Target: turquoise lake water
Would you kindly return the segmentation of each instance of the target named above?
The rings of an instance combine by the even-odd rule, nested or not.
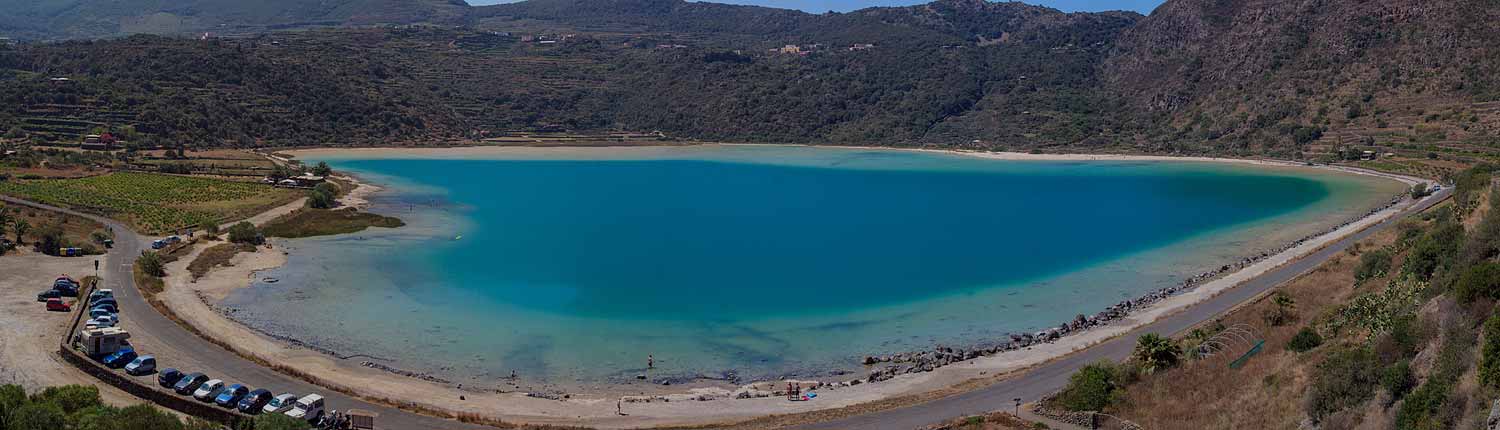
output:
[[[530,150],[480,159],[327,157],[330,164],[388,188],[371,199],[374,211],[402,217],[409,227],[286,242],[293,257],[287,265],[263,274],[281,280],[237,291],[224,302],[247,324],[351,354],[370,354],[398,367],[440,374],[456,381],[489,380],[516,370],[528,378],[584,384],[625,381],[644,368],[646,354],[654,354],[660,373],[671,375],[735,375],[750,378],[856,369],[859,355],[994,341],[1011,332],[1036,330],[1176,282],[1190,275],[1353,218],[1402,190],[1394,181],[1294,168],[1263,168],[1219,163],[999,161],[932,153],[814,148],[713,146],[671,149]]]

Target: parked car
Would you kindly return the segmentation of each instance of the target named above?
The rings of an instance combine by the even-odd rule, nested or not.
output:
[[[290,410],[286,411],[285,414],[294,418],[298,418],[310,421],[315,421],[321,418],[324,412],[324,401],[323,397],[317,394],[310,394],[298,399]]]
[[[114,298],[114,295],[112,289],[99,289],[90,294],[89,298],[89,302],[92,303],[100,299],[107,298]]]
[[[51,298],[46,300],[46,309],[49,311],[61,311],[66,312],[71,311],[71,305],[59,298]]]
[[[163,248],[166,246],[166,242],[162,240],[154,240],[151,245],[152,250],[158,250]]]
[[[214,379],[204,383],[194,392],[193,396],[200,401],[205,402],[212,402],[224,388],[224,383],[222,380]]]
[[[157,380],[160,386],[166,388],[171,388],[178,382],[183,379],[185,375],[177,369],[173,368],[168,368],[159,372]]]
[[[166,243],[171,244],[175,244],[180,242],[183,240],[178,236],[175,235],[165,238]]]
[[[85,326],[89,326],[102,328],[113,327],[118,324],[118,318],[114,315],[105,315],[93,318],[85,322]]]
[[[241,384],[233,384],[222,390],[214,399],[215,403],[222,407],[231,408],[235,407],[241,398],[249,392],[249,388]]]
[[[56,298],[61,298],[62,296],[61,292],[55,289],[50,289],[37,294],[37,302],[44,302],[49,299]]]
[[[116,314],[115,310],[108,307],[95,307],[90,310],[88,315],[91,319],[96,318],[103,316],[112,316]],[[50,300],[49,302],[49,309],[51,309]]]
[[[150,355],[144,355],[136,358],[124,367],[125,370],[128,374],[138,376],[148,374],[156,370],[156,359]]]
[[[114,353],[107,356],[101,360],[102,363],[111,368],[120,368],[130,363],[137,358],[137,354],[131,347],[125,347]]]
[[[174,384],[173,388],[178,394],[187,395],[194,393],[203,384],[210,379],[208,376],[202,373],[192,373],[181,378]]]
[[[272,398],[272,392],[263,388],[251,391],[239,401],[237,407],[240,412],[248,414],[259,414]]]
[[[119,308],[117,301],[111,297],[107,297],[105,298],[100,298],[95,300],[91,300],[88,302],[91,307],[105,306],[105,305],[113,307],[117,309]]]
[[[79,284],[75,281],[71,280],[71,278],[60,278],[55,280],[53,285],[53,289],[58,290],[63,296],[72,297],[78,297]]]
[[[262,412],[267,413],[282,413],[290,410],[298,399],[296,395],[289,393],[285,393],[274,397],[262,408]]]

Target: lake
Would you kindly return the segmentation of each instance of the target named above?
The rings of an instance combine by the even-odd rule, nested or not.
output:
[[[1312,169],[1201,162],[1113,161],[1002,161],[928,152],[769,146],[701,146],[681,148],[522,149],[483,156],[369,156],[356,152],[312,157],[387,188],[371,198],[372,210],[407,220],[407,228],[286,241],[290,263],[262,274],[281,281],[251,285],[224,300],[238,320],[269,332],[463,382],[494,380],[515,370],[528,379],[587,384],[629,381],[654,354],[658,376],[726,375],[750,379],[857,369],[860,356],[998,341],[1008,333],[1035,331],[1178,282],[1187,277],[1355,218],[1405,189],[1395,181]]]

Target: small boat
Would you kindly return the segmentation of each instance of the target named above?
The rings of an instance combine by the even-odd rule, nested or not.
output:
[[[463,236],[462,235],[458,235],[453,238],[454,242],[455,241],[461,240]]]
[[[266,277],[262,279],[263,282],[268,283],[275,283],[279,281],[277,278],[271,277]]]

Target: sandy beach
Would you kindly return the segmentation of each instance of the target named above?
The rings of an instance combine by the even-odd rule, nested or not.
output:
[[[738,421],[773,414],[791,414],[851,406],[886,399],[952,390],[957,384],[969,389],[1111,338],[1178,311],[1315,250],[1332,241],[1390,217],[1407,205],[1403,204],[1386,209],[1236,271],[1137,310],[1124,318],[1052,341],[946,366],[929,372],[898,375],[886,381],[849,386],[843,381],[803,381],[804,387],[820,386],[818,402],[788,402],[768,394],[786,381],[730,386],[724,384],[668,387],[626,393],[619,390],[577,393],[556,400],[527,396],[521,386],[467,387],[431,382],[369,367],[357,359],[343,360],[329,354],[268,337],[221,314],[214,306],[231,291],[248,286],[260,271],[280,266],[288,258],[281,245],[235,256],[230,267],[219,268],[193,283],[185,276],[168,277],[168,290],[162,297],[184,321],[198,328],[206,336],[231,342],[239,354],[270,362],[296,362],[300,371],[316,376],[321,385],[346,388],[355,387],[362,397],[415,403],[434,409],[478,414],[515,422],[577,424],[607,428],[720,423]],[[300,156],[336,153],[383,157],[478,158],[515,155],[516,151],[541,155],[579,151],[598,151],[602,148],[534,148],[468,147],[432,149],[322,149],[292,152]],[[1274,166],[1298,166],[1302,164],[1276,161],[1117,155],[1052,155],[942,151],[953,154],[1004,160],[1077,160],[1200,161],[1246,163]],[[378,187],[361,183],[341,201],[346,206],[364,207]],[[200,245],[192,254],[168,267],[168,273],[184,273],[186,265],[206,246]],[[631,147],[605,150],[647,155],[651,148]],[[1376,174],[1413,184],[1420,179]],[[622,403],[627,416],[616,414],[616,402]],[[1335,168],[1350,173],[1377,174],[1356,169]],[[275,216],[254,218],[262,222]]]

